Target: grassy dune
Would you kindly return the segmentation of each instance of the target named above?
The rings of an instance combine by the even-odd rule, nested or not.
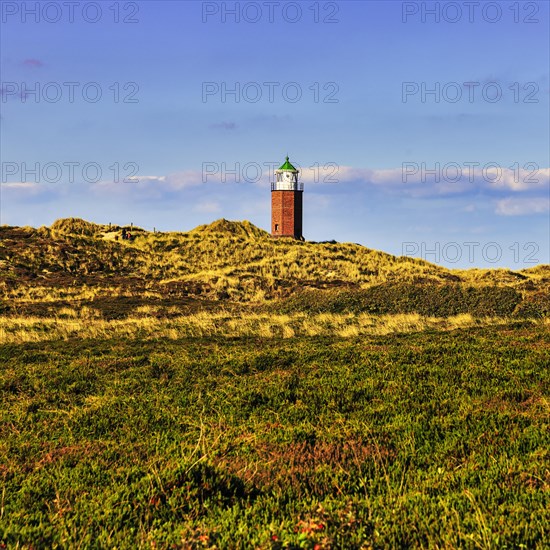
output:
[[[299,313],[287,314],[251,313],[236,316],[230,313],[202,312],[168,318],[149,317],[146,312],[155,308],[146,306],[135,311],[139,314],[116,320],[107,320],[90,317],[89,310],[77,310],[65,308],[58,317],[0,317],[0,343],[11,343],[34,342],[80,338],[89,339],[109,339],[113,338],[136,339],[170,339],[175,340],[186,337],[253,337],[285,339],[301,336],[331,336],[343,338],[362,335],[376,335],[413,332],[425,330],[452,330],[459,328],[508,324],[513,320],[500,317],[475,318],[468,314],[445,317],[426,317],[415,313],[388,315],[318,313],[314,314]],[[548,319],[529,322],[534,327],[550,327]]]
[[[0,548],[260,548],[355,549],[380,548],[547,548],[550,502],[548,411],[550,339],[550,265],[524,270],[449,270],[421,260],[396,257],[353,244],[299,242],[273,239],[250,223],[221,220],[185,233],[152,233],[128,227],[136,239],[122,242],[121,229],[70,218],[42,228],[0,228]]]
[[[383,284],[443,285],[452,283],[477,287],[506,286],[527,296],[550,288],[550,266],[541,266],[517,272],[506,270],[449,270],[419,259],[394,256],[351,243],[323,243],[299,242],[289,239],[271,239],[268,234],[249,223],[219,220],[207,226],[201,226],[187,233],[151,233],[132,227],[133,241],[114,240],[120,235],[120,228],[101,226],[78,220],[60,220],[47,229],[0,227],[0,297],[5,300],[62,299],[88,299],[94,296],[137,296],[147,293],[161,296],[187,296],[246,303],[258,303],[291,295],[297,290],[307,288],[335,288],[362,289]]]

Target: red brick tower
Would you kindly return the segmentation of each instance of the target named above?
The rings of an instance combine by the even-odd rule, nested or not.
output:
[[[303,183],[297,181],[299,172],[289,161],[288,155],[285,162],[279,169],[275,171],[276,178],[276,182],[271,184],[272,216],[271,233],[273,237],[292,237],[296,239],[303,240],[302,229],[302,209]]]

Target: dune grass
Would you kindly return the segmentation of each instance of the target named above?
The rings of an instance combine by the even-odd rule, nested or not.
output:
[[[153,305],[136,309],[136,315],[121,319],[107,320],[99,318],[97,311],[89,308],[80,309],[62,308],[56,317],[0,317],[0,344],[78,339],[165,339],[178,339],[186,337],[219,337],[230,338],[239,337],[290,338],[301,336],[351,337],[362,335],[377,335],[397,333],[416,332],[424,330],[450,330],[469,327],[506,324],[512,319],[497,317],[474,318],[469,313],[446,317],[427,317],[415,313],[390,315],[321,313],[315,314],[299,313],[285,314],[257,313],[234,314],[230,312],[203,312],[160,319],[149,314],[154,311]],[[533,325],[549,326],[546,320],[533,321]]]
[[[503,269],[491,270],[450,270],[419,259],[398,257],[351,243],[324,243],[298,242],[291,239],[271,239],[267,233],[247,222],[231,222],[221,220],[185,233],[151,233],[133,227],[134,241],[113,240],[120,235],[121,228],[96,225],[82,220],[69,219],[56,222],[51,228],[20,228],[0,227],[0,299],[11,300],[32,293],[48,294],[50,299],[61,299],[68,294],[87,291],[128,293],[132,292],[183,292],[188,295],[243,302],[261,302],[291,295],[296,289],[313,288],[365,288],[386,284],[455,284],[485,288],[497,286],[513,288],[523,296],[550,288],[550,266],[544,266],[516,272]]]
[[[274,240],[250,223],[221,220],[185,233],[151,233],[132,226],[133,242],[119,239],[122,228],[69,219],[38,229],[0,226],[0,548],[285,549],[462,548],[466,549],[547,548],[550,502],[549,439],[550,265],[517,272],[506,270],[448,270],[421,260],[399,258],[350,243],[303,243],[286,239]]]

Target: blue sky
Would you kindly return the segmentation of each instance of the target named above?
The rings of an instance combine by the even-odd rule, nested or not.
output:
[[[269,229],[271,166],[282,163],[286,154],[301,168],[304,185],[304,232],[306,239],[351,241],[399,255],[404,253],[453,267],[508,267],[516,269],[550,261],[550,163],[549,2],[402,2],[398,1],[280,2],[111,1],[75,3],[73,14],[64,2],[35,2],[3,2],[1,18],[1,162],[0,223],[14,225],[50,225],[56,218],[75,216],[102,223],[133,223],[149,229],[186,230],[218,218],[245,219]]]

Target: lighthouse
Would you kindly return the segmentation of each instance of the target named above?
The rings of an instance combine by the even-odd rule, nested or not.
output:
[[[271,196],[272,212],[271,235],[274,237],[291,237],[296,239],[303,240],[302,229],[302,225],[303,183],[298,181],[299,175],[299,171],[290,163],[288,155],[285,162],[280,168],[275,171],[276,181],[271,184]]]

